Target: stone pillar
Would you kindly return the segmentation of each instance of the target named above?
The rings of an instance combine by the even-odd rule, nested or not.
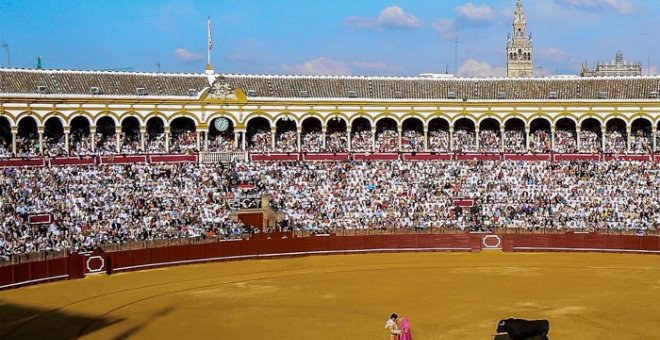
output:
[[[96,126],[90,126],[90,135],[91,151],[94,152],[95,152],[96,148]]]
[[[201,151],[200,144],[201,146],[201,134],[202,132],[198,130],[197,132],[196,130],[196,150],[197,152]]]
[[[147,152],[146,147],[146,127],[140,127],[140,148],[143,153],[145,153]]]
[[[530,152],[530,128],[531,127],[527,126],[525,128],[525,152],[528,153]]]
[[[42,156],[44,152],[43,141],[44,129],[43,127],[39,127],[38,130],[38,134],[39,152]]]
[[[70,130],[69,128],[65,128],[64,130],[65,146],[65,151],[67,156],[69,155],[70,149]]]
[[[241,137],[242,149],[242,151],[246,151],[247,149],[247,140],[246,131],[244,130],[240,132],[239,132]]]
[[[17,138],[18,132],[17,128],[12,128],[11,132],[12,138],[12,152],[15,157],[17,153]]]
[[[601,152],[605,153],[606,139],[606,131],[607,133],[606,127],[602,126],[601,129]]]
[[[169,153],[170,151],[170,127],[166,127],[164,128],[165,138],[165,149],[166,153]]]
[[[235,130],[233,134],[234,136],[233,146],[232,149],[234,150],[238,150],[240,141],[239,142],[240,133]],[[208,150],[208,132],[205,136],[206,142],[206,150]]]
[[[375,127],[372,127],[371,133],[372,135],[372,146],[371,150],[372,152],[376,152],[377,151],[376,146],[376,131]]]
[[[500,128],[500,140],[501,138],[500,152],[504,152],[505,150],[505,139],[506,131],[502,131]]]
[[[276,149],[276,135],[277,137],[276,130],[277,130],[276,127],[272,127],[271,130],[271,151],[275,151]]]
[[[626,149],[627,153],[630,153],[631,151],[631,147],[632,143],[631,139],[632,135],[631,127],[629,124],[626,128],[626,142],[627,146]]]
[[[576,139],[577,153],[581,153],[581,137],[580,139],[581,132],[580,134],[581,130],[580,128],[579,131],[576,127]]]
[[[428,126],[424,125],[423,128],[424,137],[423,146],[424,151],[429,151],[428,144]]]
[[[297,152],[301,152],[301,140],[302,128],[297,128]]]
[[[650,152],[654,153],[657,149],[657,136],[656,138],[657,132],[657,127],[658,126],[654,125],[652,127],[652,151]]]
[[[399,125],[397,129],[398,131],[398,151],[400,152],[402,148],[402,127],[400,126]]]
[[[454,151],[454,147],[453,130],[453,126],[449,126],[449,151],[452,152]]]
[[[116,145],[116,153],[120,153],[121,151],[121,142],[122,132],[121,127],[116,127],[115,131]]]
[[[551,141],[551,152],[555,152],[555,138],[556,126],[552,124],[550,133]]]
[[[475,128],[475,147],[477,152],[479,152],[480,144],[480,130],[477,126],[477,128]]]
[[[327,126],[323,125],[322,128],[322,150],[325,151],[326,149],[326,145],[327,135],[326,137],[327,131]]]
[[[349,129],[347,129],[348,138],[347,140],[348,152],[351,152],[352,150],[352,127]]]

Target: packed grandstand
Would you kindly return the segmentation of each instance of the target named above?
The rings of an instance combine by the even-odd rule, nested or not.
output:
[[[278,220],[274,227],[303,233],[390,232],[413,232],[438,230],[599,230],[611,232],[657,233],[660,222],[658,165],[655,154],[660,148],[658,126],[660,77],[472,79],[448,78],[318,77],[143,73],[1,69],[0,74],[0,194],[1,204],[0,255],[7,259],[15,255],[45,251],[70,251],[135,241],[188,238],[242,238],[257,231],[238,218],[231,200],[266,197]],[[151,155],[187,156],[167,161]]]

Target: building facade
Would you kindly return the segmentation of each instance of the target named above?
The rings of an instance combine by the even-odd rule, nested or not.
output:
[[[531,34],[527,36],[527,31],[526,18],[521,0],[517,0],[514,14],[513,31],[513,36],[509,35],[507,41],[507,77],[511,78],[524,77],[532,77],[534,68],[533,59],[533,47]]]
[[[586,64],[582,65],[580,76],[585,77],[611,77],[622,76],[626,77],[635,76],[642,76],[642,67],[640,62],[630,62],[625,60],[621,51],[617,51],[614,61],[608,62],[598,62],[595,69],[590,69]]]

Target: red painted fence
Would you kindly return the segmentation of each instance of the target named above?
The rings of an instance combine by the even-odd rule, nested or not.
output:
[[[263,238],[248,240],[224,241],[201,244],[168,246],[164,247],[137,249],[106,253],[99,251],[89,254],[74,254],[64,258],[17,264],[0,267],[0,289],[12,288],[24,285],[56,280],[81,278],[90,274],[119,272],[193,263],[258,258],[288,257],[321,254],[347,254],[351,253],[433,251],[477,252],[483,249],[501,249],[506,252],[595,252],[649,254],[660,254],[660,237],[653,236],[611,235],[572,233],[553,235],[508,234],[503,235],[485,234],[428,234],[349,236],[320,236],[296,238],[286,234],[281,234],[276,238]]]

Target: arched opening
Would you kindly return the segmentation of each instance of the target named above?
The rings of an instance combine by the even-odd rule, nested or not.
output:
[[[219,117],[212,120],[209,130],[209,141],[208,150],[212,152],[225,152],[235,150],[234,131],[234,124],[232,120],[224,117]]]
[[[246,131],[247,139],[249,143],[249,150],[253,152],[264,152],[272,150],[272,140],[270,122],[266,118],[260,117],[256,117],[248,122]]]
[[[297,126],[296,121],[288,117],[284,117],[279,119],[276,123],[276,150],[280,152],[293,152],[297,150]]]
[[[555,137],[555,153],[577,153],[577,130],[576,123],[572,120],[568,118],[563,118],[558,120],[556,124]]]
[[[351,125],[351,150],[357,152],[366,152],[372,150],[372,143],[371,124],[369,120],[361,117],[354,120]]]
[[[321,120],[315,117],[309,117],[302,121],[301,151],[306,152],[318,152],[322,150],[322,124]]]
[[[327,128],[326,145],[325,150],[329,152],[346,152],[348,145],[347,126],[347,122],[343,118],[339,117],[335,117],[328,120],[327,124]]]
[[[120,152],[122,154],[135,154],[140,152],[140,125],[139,120],[135,117],[126,117],[121,123],[121,132],[120,141],[121,139]]]
[[[592,118],[588,118],[583,121],[581,125],[580,132],[580,153],[600,153],[602,144],[601,137],[602,139],[601,127],[601,123],[596,119]]]
[[[146,139],[145,144],[146,152],[151,153],[166,153],[166,147],[165,145],[166,141],[164,123],[163,119],[159,117],[150,117],[146,122]]]
[[[115,138],[116,126],[114,120],[111,118],[106,116],[99,119],[96,124],[96,133],[95,137],[96,149],[97,152],[104,155],[116,153],[117,144]]]
[[[627,133],[627,125],[625,121],[619,118],[610,119],[606,124],[605,148],[604,152],[607,153],[626,153],[628,148],[627,145],[628,138]]]
[[[519,118],[511,118],[506,121],[504,125],[504,151],[514,153],[523,153],[527,152],[526,147],[526,143],[525,124],[523,120]]]
[[[4,117],[0,116],[0,158],[7,158],[12,156],[12,144],[11,125],[8,119]]]
[[[537,118],[532,120],[530,124],[530,139],[529,146],[530,152],[535,153],[550,153],[552,145],[551,134],[551,123],[547,119],[541,118]]]
[[[188,117],[179,117],[170,122],[170,136],[171,134],[169,151],[172,153],[191,153],[195,151],[197,142],[196,129],[195,123],[193,119]]]
[[[30,116],[31,117],[26,117],[20,120],[18,124],[17,149],[17,153],[22,157],[34,157],[39,155],[39,146],[37,122],[36,119]]]
[[[398,151],[398,127],[397,123],[394,119],[390,118],[382,118],[376,122],[376,140],[377,150],[380,152],[394,152]]]
[[[436,152],[449,152],[450,141],[449,140],[449,128],[450,124],[447,120],[440,118],[435,118],[430,120],[428,128],[428,147],[429,151]]]
[[[652,137],[652,123],[648,119],[642,118],[638,118],[633,121],[631,125],[631,151],[634,153],[641,154],[650,153],[652,149],[653,142]]]
[[[453,144],[454,151],[459,152],[476,152],[476,144],[475,127],[475,123],[471,120],[467,118],[460,118],[454,123]]]
[[[91,135],[90,121],[86,117],[82,116],[77,116],[71,120],[70,125],[70,154],[76,156],[81,156],[88,155],[92,154]]]
[[[57,117],[51,117],[45,121],[44,128],[44,132],[43,141],[44,145],[43,150],[44,150],[44,154],[50,157],[58,157],[67,155],[64,134],[64,128],[61,120]]]
[[[422,121],[417,118],[412,117],[404,120],[402,124],[402,134],[401,147],[402,151],[413,152],[424,151],[424,126]]]
[[[479,152],[490,153],[497,153],[501,152],[502,148],[501,140],[500,123],[496,119],[490,118],[486,118],[480,122],[479,137]]]

